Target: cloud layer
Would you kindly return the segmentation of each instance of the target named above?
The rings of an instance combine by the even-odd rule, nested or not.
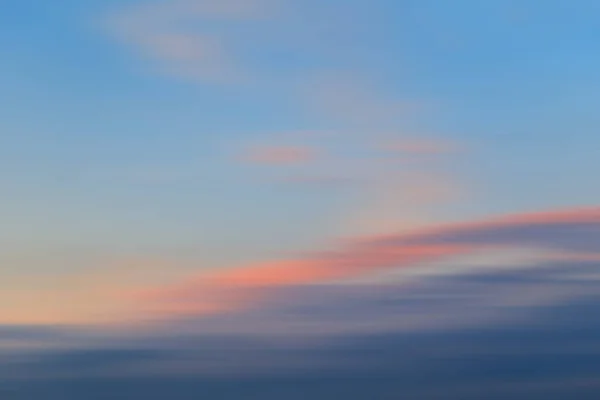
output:
[[[299,288],[265,308],[240,313],[235,316],[177,320],[149,329],[84,342],[82,333],[62,334],[74,344],[13,354],[0,359],[0,377],[13,399],[22,400],[42,395],[49,400],[133,398],[159,399],[167,395],[175,400],[185,400],[209,395],[227,400],[246,398],[266,399],[339,398],[354,400],[371,398],[394,399],[400,393],[404,398],[465,400],[474,399],[564,399],[576,394],[578,399],[595,399],[600,389],[598,378],[600,359],[600,321],[595,311],[600,303],[600,263],[587,261],[575,263],[546,263],[533,267],[472,272],[452,276],[424,278],[409,285],[385,285],[317,286]],[[29,327],[19,331],[30,338],[55,340],[60,334]],[[3,335],[9,338],[20,333],[14,329]]]
[[[173,286],[151,290],[138,294],[141,301],[149,308],[168,313],[199,313],[234,310],[260,300],[275,288],[328,282],[369,275],[381,271],[407,268],[489,250],[533,250],[550,254],[565,254],[565,258],[592,257],[599,253],[598,243],[600,232],[600,208],[589,208],[517,215],[471,223],[466,223],[437,227],[414,233],[382,236],[352,240],[337,250],[319,252],[303,258],[284,260],[244,266],[200,275]]]

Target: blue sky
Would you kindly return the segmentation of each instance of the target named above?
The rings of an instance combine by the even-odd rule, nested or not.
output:
[[[183,400],[211,395],[224,399],[396,399],[399,394],[417,399],[598,399],[599,383],[600,189],[595,174],[599,169],[600,54],[597,50],[599,2],[592,0],[103,0],[6,1],[0,12],[0,191],[0,396],[17,400],[169,398]]]
[[[4,222],[0,235],[6,273],[12,276],[75,273],[108,259],[152,258],[184,260],[185,268],[172,263],[174,277],[194,269],[208,269],[287,256],[325,247],[339,239],[447,221],[456,221],[498,214],[597,204],[600,194],[592,173],[600,167],[597,107],[600,58],[594,48],[599,29],[595,20],[598,5],[591,1],[474,1],[313,1],[230,2],[231,9],[210,9],[210,3],[196,2],[205,9],[180,12],[194,2],[160,1],[7,2],[2,13],[4,59],[0,66],[0,114],[3,203],[0,214]],[[394,155],[381,150],[387,141],[426,140],[452,143],[460,151],[441,155]],[[289,163],[252,163],[245,157],[250,151],[308,148],[317,155],[312,159]],[[434,183],[458,191],[458,200],[430,194],[426,203],[409,198],[419,187],[423,173]],[[151,6],[156,3],[164,20],[153,20]]]

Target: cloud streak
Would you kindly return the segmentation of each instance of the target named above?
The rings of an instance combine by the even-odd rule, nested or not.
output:
[[[304,164],[314,160],[317,158],[317,151],[311,147],[305,146],[268,146],[264,147],[256,147],[251,149],[242,157],[242,161],[253,164],[274,165],[283,165]]]
[[[118,39],[127,44],[141,56],[155,62],[162,73],[195,81],[224,83],[241,75],[240,66],[232,46],[217,30],[202,29],[206,21],[219,23],[248,21],[262,19],[269,14],[270,2],[265,0],[222,0],[217,2],[205,0],[173,0],[136,5],[114,16],[109,20],[109,29]]]
[[[303,398],[328,399],[334,393],[348,399],[385,398],[391,392],[414,398],[480,399],[491,397],[495,399],[567,398],[574,393],[588,393],[583,398],[597,398],[598,369],[600,320],[597,316],[599,280],[568,280],[569,271],[598,271],[597,263],[560,264],[509,271],[480,272],[452,277],[430,278],[410,287],[387,285],[318,286],[299,288],[295,298],[279,298],[268,307],[227,318],[177,320],[146,331],[100,338],[64,331],[71,345],[11,354],[0,359],[0,378],[14,389],[10,398],[27,399],[42,395],[49,399],[81,398],[93,391],[102,399],[116,396],[192,398],[209,394],[219,398],[235,399],[247,396],[262,398]],[[22,332],[34,337],[46,337],[49,333],[21,327]]]
[[[437,139],[413,138],[411,139],[406,139],[392,140],[383,144],[379,149],[385,152],[402,155],[420,155],[422,156],[451,154],[456,152],[459,150],[456,144],[446,141]]]
[[[449,259],[488,249],[531,249],[555,253],[584,253],[588,258],[590,254],[600,253],[598,242],[600,238],[600,208],[579,209],[515,215],[470,223],[453,224],[407,234],[390,235],[352,240],[340,249],[320,252],[304,258],[277,261],[244,266],[200,275],[173,286],[143,292],[136,295],[151,309],[160,312],[190,314],[234,310],[254,304],[269,294],[272,289],[289,286],[323,283],[368,275],[378,271],[419,266],[429,262]]]

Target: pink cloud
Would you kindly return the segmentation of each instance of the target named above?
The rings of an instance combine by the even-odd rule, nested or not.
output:
[[[554,254],[585,254],[586,259],[592,254],[599,254],[600,208],[591,208],[516,215],[474,222],[447,225],[407,234],[376,236],[350,241],[337,250],[316,253],[308,257],[249,265],[200,275],[171,286],[137,293],[136,297],[151,310],[169,314],[198,314],[240,309],[255,304],[268,295],[271,289],[289,286],[323,283],[360,276],[387,269],[415,267],[425,263],[463,255],[487,249],[511,249],[526,248],[546,250]],[[590,232],[597,232],[590,238]]]
[[[193,80],[226,82],[241,74],[239,63],[229,42],[225,42],[224,37],[213,32],[193,32],[186,28],[190,23],[207,20],[216,21],[233,21],[254,20],[266,17],[274,7],[269,0],[221,0],[217,1],[201,0],[170,0],[172,1],[153,2],[132,6],[110,19],[109,29],[120,40],[127,44],[141,56],[154,61],[161,72],[175,76]]]
[[[435,260],[441,257],[463,254],[471,249],[459,245],[436,245],[432,246],[413,246],[409,248],[367,249],[351,249],[344,251],[326,253],[305,259],[285,260],[249,265],[199,276],[168,288],[138,292],[135,296],[148,306],[148,311],[171,314],[203,314],[236,310],[257,303],[269,294],[269,289],[334,281],[397,265],[418,263]]]
[[[280,181],[281,183],[297,185],[306,185],[306,186],[334,188],[345,187],[365,183],[360,179],[355,177],[328,175],[323,174],[321,175],[297,175],[284,177]]]
[[[414,155],[436,155],[454,153],[459,149],[455,144],[445,140],[437,139],[414,138],[410,139],[401,139],[388,142],[381,146],[381,150],[388,152],[399,154]]]
[[[315,159],[318,156],[316,150],[310,147],[296,146],[274,146],[270,147],[260,147],[251,149],[248,153],[244,155],[243,160],[249,163],[271,165],[280,165],[301,164],[309,162]]]

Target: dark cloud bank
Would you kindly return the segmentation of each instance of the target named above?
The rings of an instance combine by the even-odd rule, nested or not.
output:
[[[500,269],[425,279],[416,285],[359,286],[334,288],[318,287],[299,289],[295,300],[282,301],[279,305],[238,316],[238,326],[229,321],[203,320],[173,321],[169,327],[154,333],[95,342],[75,347],[66,340],[63,346],[40,351],[14,352],[2,362],[1,398],[15,400],[129,400],[136,399],[209,400],[400,399],[497,400],[599,399],[600,392],[600,263],[581,261],[510,269]],[[61,338],[60,334],[52,330],[36,332],[36,328],[2,329],[4,339],[22,336],[37,340]],[[207,326],[222,326],[222,332],[203,330]]]

